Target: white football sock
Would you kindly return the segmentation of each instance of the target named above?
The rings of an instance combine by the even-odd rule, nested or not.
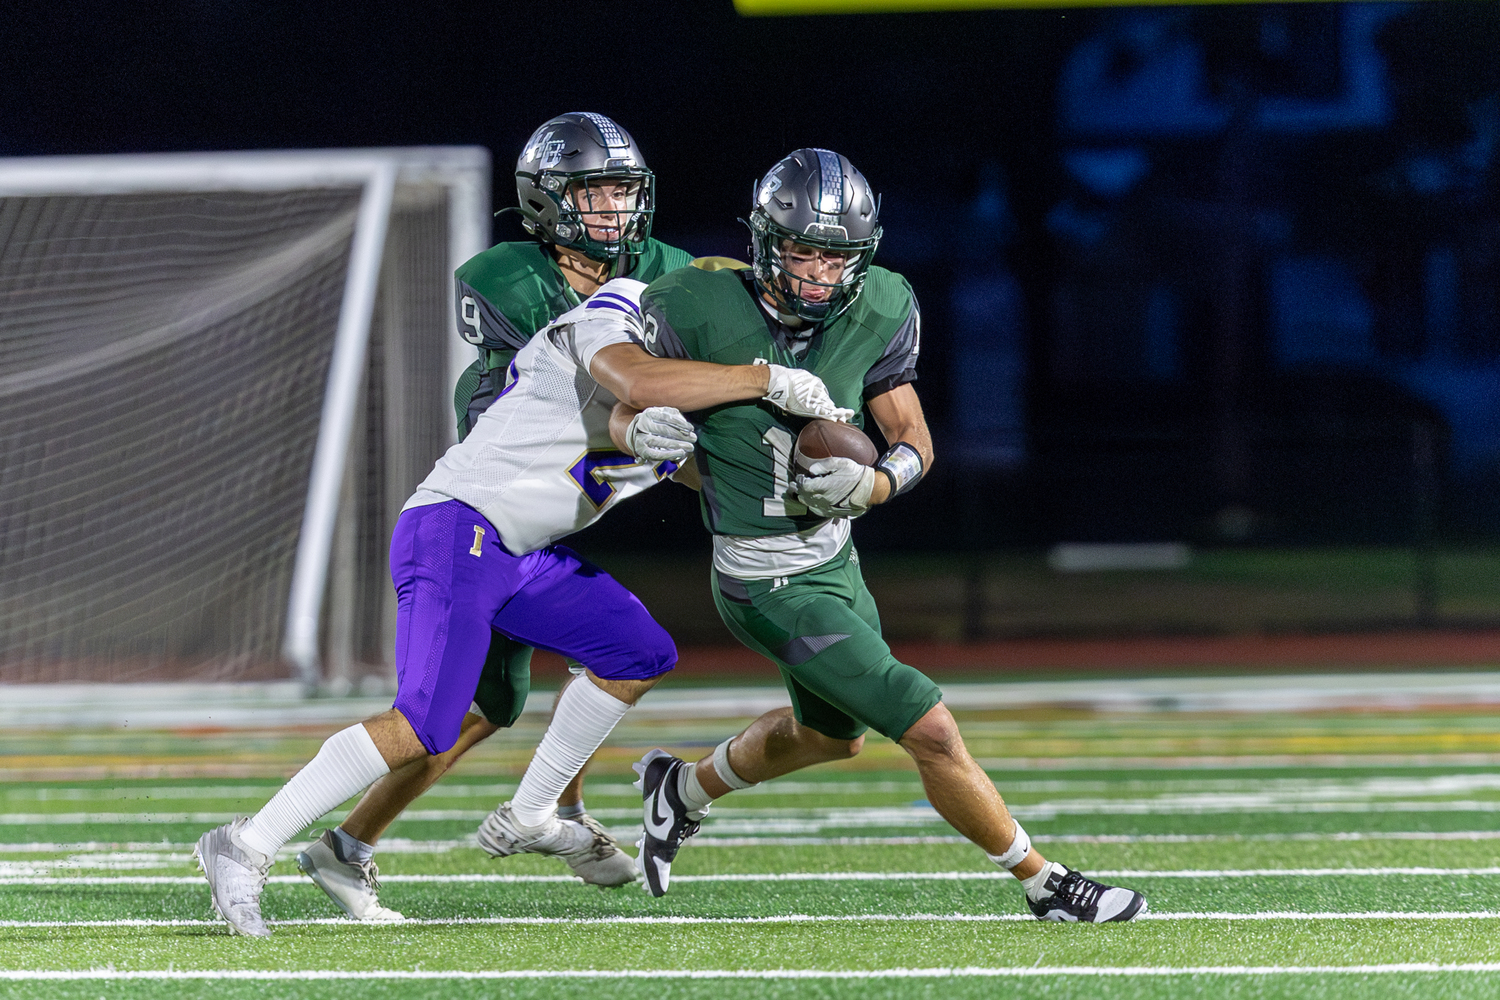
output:
[[[329,737],[313,759],[286,783],[266,805],[240,829],[237,835],[243,845],[273,858],[278,849],[315,820],[388,773],[390,769],[363,724],[356,724]]]
[[[340,827],[333,830],[333,836],[338,843],[341,860],[352,863],[358,863],[371,860],[375,850],[374,846],[366,843],[351,835]]]
[[[688,818],[699,821],[706,816],[713,798],[706,790],[698,778],[697,764],[691,764],[679,770],[678,795],[689,809]],[[729,762],[728,753],[733,737],[717,746],[712,756],[711,764],[717,777],[732,790],[749,788],[758,783],[742,779],[733,769]]]
[[[581,800],[573,805],[564,806],[559,804],[557,814],[560,818],[576,820],[587,812],[584,802]]]
[[[1020,879],[1028,898],[1038,902],[1052,893],[1045,891],[1045,883],[1049,874],[1062,866],[1055,862],[1047,862],[1039,872],[1028,878]]]
[[[688,810],[687,815],[689,819],[700,820],[706,816],[713,799],[705,790],[697,776],[697,765],[689,763],[678,770],[677,790],[679,797]]]
[[[557,798],[579,772],[631,706],[602,690],[586,676],[567,686],[557,701],[552,720],[511,801],[512,812],[517,821],[528,828],[547,825],[557,813]]]

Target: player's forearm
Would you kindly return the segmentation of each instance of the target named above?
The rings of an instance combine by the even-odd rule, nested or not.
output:
[[[667,406],[689,412],[730,402],[760,398],[769,390],[769,368],[764,365],[725,366],[696,361],[656,358],[631,345],[616,345],[599,350],[589,369],[595,379],[624,403],[639,411],[654,406]]]
[[[918,398],[910,383],[868,400],[869,410],[881,432],[892,447],[902,443],[914,450],[921,459],[920,477],[930,471],[934,457],[931,435]],[[885,475],[878,475],[871,493],[871,505],[891,500],[892,489],[890,479]]]
[[[894,437],[887,438],[891,445],[906,443],[916,451],[921,458],[924,474],[931,470],[934,459],[933,447],[930,432],[924,421],[897,433]]]
[[[627,395],[618,397],[635,407],[670,406],[686,413],[730,402],[761,398],[768,390],[768,368],[763,365],[722,366],[700,362],[658,359],[649,368],[637,371],[626,386]]]
[[[611,440],[617,449],[623,453],[635,457],[628,446],[628,437],[627,433],[630,423],[641,411],[618,401],[613,408],[610,416],[608,428]]]
[[[695,491],[701,491],[701,477],[697,467],[696,454],[688,457],[670,477],[675,482]]]

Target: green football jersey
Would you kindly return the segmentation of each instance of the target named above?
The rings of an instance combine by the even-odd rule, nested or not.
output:
[[[771,363],[808,370],[821,377],[836,404],[854,409],[863,427],[863,402],[916,378],[915,366],[920,347],[920,313],[910,286],[899,274],[871,266],[859,297],[843,315],[816,331],[801,351],[794,335],[761,307],[748,269],[705,270],[695,267],[674,271],[652,282],[642,295],[643,337],[647,350],[657,355],[728,364]],[[792,479],[792,454],[797,434],[806,423],[763,401],[744,401],[689,414],[698,436],[695,455],[702,482],[701,501],[706,526],[717,535],[760,537],[804,531],[823,521],[787,495]]]
[[[463,373],[455,388],[454,402],[460,440],[465,437],[478,414],[490,405],[505,382],[505,372],[516,352],[539,330],[582,300],[567,282],[548,245],[533,242],[500,243],[465,262],[455,273],[456,312],[460,337],[479,348],[480,358]],[[666,273],[692,263],[689,253],[650,238],[643,253],[636,258],[630,271],[620,276],[649,282]]]

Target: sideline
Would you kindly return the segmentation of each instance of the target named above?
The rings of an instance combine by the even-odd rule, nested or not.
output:
[[[1118,712],[1285,712],[1348,709],[1410,710],[1443,706],[1500,706],[1500,671],[1449,671],[1445,672],[1362,673],[1135,678],[943,684],[944,700],[952,709],[976,711],[1052,707]],[[103,727],[264,729],[351,724],[390,708],[390,697],[304,697],[298,682],[188,683],[0,685],[0,729],[42,729]],[[790,704],[781,686],[704,687],[670,684],[649,691],[632,711],[632,717],[750,718]],[[525,713],[541,716],[550,711],[554,691],[534,690],[526,703]]]

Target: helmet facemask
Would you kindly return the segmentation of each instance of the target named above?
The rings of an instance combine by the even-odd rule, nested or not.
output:
[[[753,272],[759,293],[785,316],[793,316],[814,325],[830,323],[850,308],[860,293],[883,231],[878,223],[879,199],[847,158],[830,150],[808,147],[785,156],[756,184],[748,225],[752,233]],[[842,273],[829,266],[826,273],[815,262],[810,269],[824,280],[798,276],[787,259],[792,248],[805,248],[808,252],[843,255]],[[827,289],[827,298],[809,299],[807,290]]]
[[[620,265],[622,260],[643,254],[647,248],[655,202],[654,178],[633,138],[612,119],[594,112],[569,112],[549,120],[533,133],[517,160],[515,174],[518,202],[524,228],[541,242],[573,251],[601,263]],[[616,201],[610,189],[621,185],[630,188],[628,197]]]
[[[611,262],[623,256],[639,255],[645,250],[654,215],[654,176],[649,170],[633,169],[625,171],[583,171],[579,172],[541,171],[535,175],[535,187],[555,204],[556,220],[548,234],[556,245],[575,250],[596,261]]]
[[[757,285],[783,315],[793,316],[812,324],[831,322],[848,309],[859,295],[881,235],[879,227],[866,239],[849,240],[845,228],[837,225],[809,225],[806,232],[796,232],[778,224],[758,206],[751,214],[749,222],[753,239],[754,273]],[[788,267],[786,259],[789,250],[794,247],[844,255],[844,266],[837,280],[828,282],[797,275]],[[805,298],[808,286],[830,290],[823,300]]]

